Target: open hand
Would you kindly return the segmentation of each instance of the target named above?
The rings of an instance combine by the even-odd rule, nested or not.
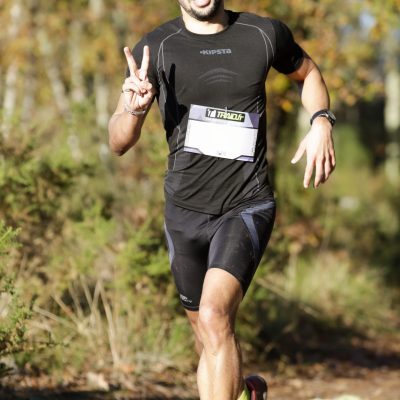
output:
[[[125,104],[131,109],[137,111],[145,110],[150,105],[155,94],[155,91],[151,83],[149,82],[147,74],[150,60],[150,51],[148,46],[144,46],[143,51],[143,56],[140,70],[137,66],[133,56],[129,48],[125,46],[124,52],[128,65],[130,73],[130,77],[126,78],[122,88],[124,95]]]
[[[309,185],[315,168],[314,188],[318,186],[326,181],[334,170],[336,162],[335,158],[335,154],[332,136],[332,125],[324,118],[319,118],[314,121],[310,130],[301,142],[291,162],[294,164],[300,160],[305,152],[307,156],[307,162],[305,171],[303,184],[306,189]]]

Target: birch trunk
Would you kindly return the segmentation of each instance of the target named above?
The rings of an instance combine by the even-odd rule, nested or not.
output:
[[[400,69],[394,62],[388,71],[385,78],[385,92],[386,96],[385,109],[385,124],[389,137],[389,142],[386,146],[386,152],[385,171],[388,178],[394,185],[398,186],[400,183],[400,145],[399,141],[400,129]]]
[[[37,88],[37,79],[34,68],[35,62],[34,54],[30,54],[28,60],[29,65],[27,65],[27,69],[25,73],[24,80],[24,87],[22,105],[22,113],[21,118],[24,123],[31,121],[35,104],[35,96]]]
[[[8,67],[5,76],[3,107],[3,117],[1,126],[1,130],[4,138],[8,138],[12,123],[12,118],[15,112],[15,108],[17,96],[17,81],[19,69],[17,63],[13,62]],[[19,33],[21,25],[23,8],[22,7],[21,0],[15,0],[10,11],[10,25],[7,34],[8,40],[12,41],[16,39]]]
[[[400,185],[400,56],[398,53],[399,46],[397,36],[393,32],[387,36],[384,44],[386,56],[385,93],[385,108],[384,112],[385,126],[388,136],[388,142],[386,146],[386,150],[385,171],[387,176],[391,183],[397,187]]]
[[[104,75],[99,71],[97,71],[94,78],[95,94],[96,118],[97,126],[101,128],[106,128],[108,123],[109,116],[108,109],[108,105],[109,91]]]
[[[72,101],[78,103],[82,102],[85,98],[85,90],[82,67],[82,62],[80,45],[82,37],[82,24],[80,20],[76,20],[71,23],[70,30],[70,35],[69,50],[71,70],[71,89],[72,87],[71,95]]]
[[[98,127],[104,129],[107,127],[109,116],[108,109],[109,89],[104,74],[101,69],[102,65],[100,60],[97,61],[98,69],[96,69],[94,76],[94,93],[95,97],[96,117],[96,122]],[[89,4],[90,10],[94,17],[99,20],[104,16],[105,12],[105,7],[104,0],[90,0]]]
[[[93,14],[95,18],[101,18],[104,14],[105,13],[104,0],[90,0],[89,3],[90,10],[92,14]]]
[[[37,91],[38,85],[36,70],[37,61],[34,47],[30,46],[28,51],[27,60],[25,65],[24,84],[22,107],[23,113],[21,118],[24,123],[28,123],[31,119],[34,111],[36,91]],[[29,33],[31,37],[34,37],[37,29],[36,18],[39,7],[37,0],[29,0],[25,6],[27,14]]]
[[[42,55],[47,74],[49,79],[53,94],[55,103],[60,113],[64,115],[69,113],[69,106],[65,88],[64,84],[62,81],[59,70],[60,66],[55,63],[54,50],[52,46],[52,42],[49,38],[43,26],[37,33],[37,38],[41,55]]]

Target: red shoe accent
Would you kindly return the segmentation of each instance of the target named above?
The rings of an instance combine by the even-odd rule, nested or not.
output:
[[[260,376],[256,375],[252,375],[245,378],[245,382],[250,392],[251,396],[251,400],[267,400],[268,387],[266,381]]]

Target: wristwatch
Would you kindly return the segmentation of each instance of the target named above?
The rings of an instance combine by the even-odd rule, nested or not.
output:
[[[310,120],[310,124],[312,125],[314,120],[318,117],[323,117],[327,118],[330,123],[331,123],[332,127],[334,126],[336,122],[336,118],[334,114],[329,110],[327,109],[323,109],[314,113]]]

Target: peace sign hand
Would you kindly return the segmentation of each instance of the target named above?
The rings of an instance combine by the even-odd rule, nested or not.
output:
[[[147,74],[150,60],[150,51],[148,46],[144,46],[141,66],[139,70],[129,48],[125,46],[124,52],[128,65],[130,73],[130,77],[126,78],[122,88],[124,94],[125,106],[130,109],[138,112],[146,110],[149,105],[150,105],[155,94],[155,91],[151,83],[149,82]]]

